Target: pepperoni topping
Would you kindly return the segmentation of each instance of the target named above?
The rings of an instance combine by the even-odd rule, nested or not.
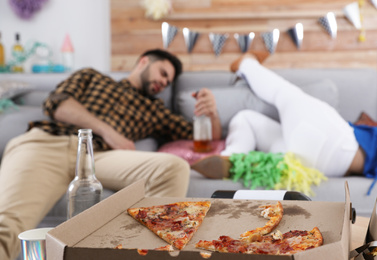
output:
[[[283,235],[283,236],[285,239],[293,237],[302,236],[306,236],[308,235],[308,231],[294,230],[292,231],[290,231],[284,234]]]
[[[139,219],[143,219],[147,217],[147,212],[143,210],[139,210],[139,211],[135,218]]]

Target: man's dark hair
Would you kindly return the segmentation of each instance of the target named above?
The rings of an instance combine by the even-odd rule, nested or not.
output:
[[[151,60],[153,63],[153,61],[162,60],[168,60],[173,66],[175,70],[174,82],[176,80],[178,76],[182,73],[182,64],[180,60],[174,55],[166,51],[159,49],[152,49],[154,50],[149,50],[143,53],[140,57],[148,56]]]

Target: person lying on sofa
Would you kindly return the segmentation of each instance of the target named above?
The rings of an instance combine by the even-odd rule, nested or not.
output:
[[[340,116],[336,110],[329,105],[307,94],[294,85],[260,64],[252,54],[246,54],[231,65],[231,70],[246,80],[251,89],[258,97],[277,108],[280,118],[280,123],[262,114],[252,110],[244,110],[237,113],[230,122],[228,134],[226,138],[225,147],[220,156],[212,156],[206,157],[191,165],[193,169],[210,178],[220,179],[229,176],[229,170],[232,166],[228,157],[239,153],[246,154],[255,150],[267,153],[284,153],[291,152],[307,167],[315,168],[327,176],[336,177],[344,176],[349,173],[362,174],[372,177],[376,176],[377,162],[376,144],[372,145],[370,141],[376,134],[377,128],[369,130],[362,126],[357,126],[348,123]]]
[[[19,233],[36,227],[53,206],[65,193],[70,182],[74,178],[77,149],[77,135],[80,128],[92,129],[96,176],[105,188],[119,190],[140,179],[146,179],[146,196],[186,197],[189,179],[189,164],[178,156],[162,153],[136,151],[134,141],[151,136],[173,139],[192,139],[193,126],[181,116],[174,114],[164,106],[161,100],[153,97],[171,84],[181,72],[182,66],[178,58],[165,51],[157,49],[148,51],[142,54],[128,77],[118,82],[90,68],[77,71],[59,85],[44,102],[44,111],[50,116],[51,121],[30,122],[30,131],[11,140],[8,144],[3,157],[0,172],[0,260],[14,259],[20,251],[20,243],[17,237]],[[201,89],[195,96],[197,100],[195,111],[197,115],[205,114],[211,118],[213,126],[213,137],[219,139],[222,134],[214,96],[208,89]]]

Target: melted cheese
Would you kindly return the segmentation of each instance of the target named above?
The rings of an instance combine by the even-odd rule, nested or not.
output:
[[[283,238],[283,234],[278,230],[276,230],[272,235],[273,239],[278,240],[284,239]]]
[[[270,207],[265,209],[261,212],[261,216],[262,216],[267,219],[270,219],[270,216],[269,215],[274,213],[274,210],[273,212],[272,207],[271,209]]]
[[[200,212],[197,208],[193,207],[187,207],[185,210],[189,215],[196,214]]]

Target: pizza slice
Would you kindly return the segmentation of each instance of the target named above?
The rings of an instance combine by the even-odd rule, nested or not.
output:
[[[228,236],[221,236],[218,240],[206,241],[201,240],[196,244],[196,248],[205,249],[205,250],[232,253],[255,254],[282,255],[289,255],[309,249],[317,247],[323,244],[323,238],[321,233],[317,227],[310,231],[302,231],[298,230],[290,231],[284,234],[276,235],[278,234],[270,234],[261,237],[259,241],[249,241],[241,239],[233,239]]]
[[[317,227],[310,231],[293,230],[283,234],[278,230],[273,233],[271,233],[279,224],[283,216],[284,211],[280,202],[278,202],[274,205],[264,205],[259,207],[263,209],[261,215],[269,219],[265,226],[249,231],[242,233],[239,239],[234,239],[228,236],[222,236],[217,240],[207,241],[201,240],[194,246],[197,248],[203,249],[211,251],[236,253],[251,254],[285,255],[292,254],[303,251],[308,249],[317,247],[323,244],[323,238],[321,233]]]
[[[257,228],[253,230],[245,232],[244,233],[240,235],[240,238],[249,242],[256,241],[260,240],[262,236],[267,234],[271,232],[278,226],[283,216],[284,211],[282,206],[280,202],[278,202],[274,205],[264,205],[259,207],[263,209],[261,215],[269,220],[265,225],[265,226]]]
[[[207,213],[211,205],[210,201],[191,201],[187,202],[180,202],[169,204],[156,206],[146,207],[130,208],[127,210],[129,215],[144,225],[162,239],[180,250],[184,248],[198,229]]]
[[[299,252],[304,251],[308,249],[315,248],[320,246],[323,245],[323,236],[317,226],[310,231],[299,231],[301,230],[290,231],[284,234],[283,237],[282,241],[289,245],[289,248],[285,247],[280,248],[280,252],[285,252],[282,250],[285,250],[290,249],[286,252],[289,254],[293,254]]]

